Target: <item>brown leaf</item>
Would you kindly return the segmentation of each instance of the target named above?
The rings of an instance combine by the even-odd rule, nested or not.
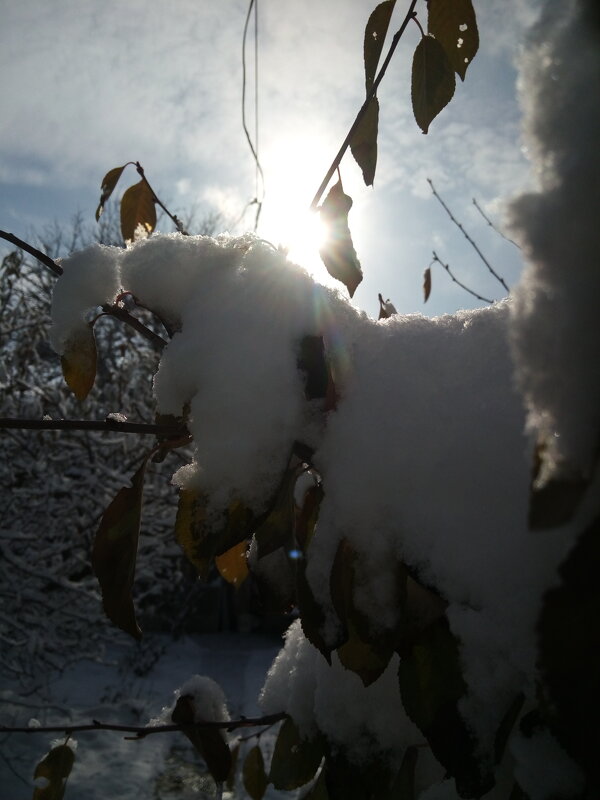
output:
[[[364,54],[365,76],[366,89],[368,93],[374,82],[376,75],[377,67],[388,29],[390,20],[395,4],[395,0],[387,0],[378,5],[371,14],[367,23],[364,36]]]
[[[475,12],[471,0],[428,0],[428,31],[442,45],[455,72],[464,80],[467,69],[477,52],[479,44],[479,38]]]
[[[83,401],[92,389],[95,381],[97,362],[97,353],[92,322],[80,328],[66,340],[64,351],[61,357],[61,365],[65,381],[78,400]]]
[[[246,559],[247,547],[247,541],[244,540],[215,558],[215,564],[221,576],[228,582],[234,585],[236,588],[241,585],[248,575],[248,568]]]
[[[265,793],[268,783],[268,779],[265,770],[263,755],[260,747],[256,744],[248,753],[245,759],[242,772],[244,787],[253,800],[261,800]]]
[[[34,779],[46,779],[44,788],[38,786],[34,789],[33,800],[63,800],[67,779],[71,772],[75,759],[73,750],[67,744],[62,744],[53,748],[37,765],[34,772]]]
[[[156,209],[152,192],[145,181],[141,181],[128,188],[124,194],[121,203],[121,232],[125,242],[131,242],[141,237],[152,233],[156,225]]]
[[[134,578],[140,526],[144,476],[148,455],[133,477],[131,487],[122,487],[104,513],[94,541],[92,556],[92,566],[100,584],[105,612],[110,620],[122,630],[139,640],[142,634],[137,622],[132,596],[132,589]]]
[[[364,181],[367,186],[373,185],[376,170],[377,158],[377,146],[379,107],[377,98],[373,97],[352,138],[350,144],[352,154],[362,171]]]
[[[411,92],[413,111],[417,123],[424,133],[427,133],[431,122],[449,102],[452,98],[455,90],[455,80],[454,71],[442,44],[431,36],[426,36],[421,38],[413,56]]]
[[[103,178],[101,186],[101,195],[98,207],[95,215],[96,221],[98,221],[104,209],[105,204],[111,195],[121,175],[127,164],[123,165],[123,166],[111,169]]]
[[[331,189],[320,207],[321,216],[327,226],[327,238],[320,250],[321,257],[330,275],[346,285],[351,298],[363,278],[359,260],[353,245],[348,223],[348,213],[352,205],[352,198],[343,192],[341,181],[337,182]]]
[[[221,730],[217,728],[202,728],[195,722],[196,714],[194,699],[191,695],[185,695],[178,698],[171,717],[173,723],[184,726],[182,730],[204,760],[211,775],[218,784],[226,781],[230,773],[232,762],[232,755]]]
[[[423,286],[424,296],[424,302],[428,301],[431,291],[432,286],[431,267],[427,267],[424,272]]]

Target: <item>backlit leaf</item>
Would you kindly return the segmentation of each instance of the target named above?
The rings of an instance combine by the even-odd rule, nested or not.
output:
[[[304,374],[305,396],[307,400],[324,399],[327,395],[330,373],[325,355],[325,350],[323,337],[306,335],[301,339],[297,362],[297,366]]]
[[[61,365],[65,381],[78,400],[83,401],[92,389],[95,381],[97,362],[97,353],[92,323],[88,323],[84,326],[78,328],[76,332],[67,339],[61,359]]]
[[[346,623],[346,628],[348,632],[348,639],[336,651],[341,664],[347,669],[352,671],[359,676],[365,688],[375,682],[384,672],[393,653],[393,644],[378,646],[378,642],[365,642],[358,633],[351,618]]]
[[[598,589],[598,567],[600,563],[600,516],[584,530],[559,570],[561,584],[546,593],[541,614],[537,625],[539,664],[544,689],[553,711],[550,721],[550,729],[567,752],[583,767],[590,786],[590,796],[600,796],[600,777],[597,764],[600,747],[600,730],[598,726],[598,710],[600,706],[600,630],[598,623],[600,616],[600,593]]]
[[[235,586],[236,588],[241,585],[248,575],[248,568],[246,559],[247,547],[247,542],[244,540],[227,551],[223,554],[215,558],[215,564],[219,572],[224,579]]]
[[[37,765],[34,772],[34,779],[42,779],[44,786],[36,786],[33,795],[33,800],[63,800],[67,780],[71,772],[75,759],[73,749],[64,743],[53,748]]]
[[[122,198],[120,214],[121,218],[121,232],[125,242],[131,242],[148,235],[155,229],[157,217],[153,194],[145,181],[141,180],[127,189]]]
[[[388,29],[390,20],[395,4],[395,0],[387,0],[377,5],[371,14],[366,25],[364,37],[364,60],[366,89],[368,93],[374,82],[380,57]]]
[[[289,718],[283,722],[278,735],[271,763],[269,780],[277,790],[293,790],[308,783],[315,775],[325,753],[324,743],[321,735],[311,739],[302,738],[293,720]]]
[[[295,515],[294,492],[295,485],[299,472],[299,466],[287,468],[270,512],[259,526],[255,530],[258,558],[263,557],[282,547],[293,548],[293,540]]]
[[[110,620],[121,629],[137,639],[141,639],[141,632],[136,619],[132,596],[140,525],[144,475],[147,462],[147,457],[133,477],[131,487],[122,487],[104,513],[94,541],[92,556],[92,566],[101,587],[104,610]]]
[[[346,285],[351,298],[363,278],[359,260],[353,245],[348,223],[348,213],[352,206],[352,199],[343,192],[342,184],[339,180],[331,189],[320,207],[321,216],[326,225],[326,239],[319,252],[324,263],[330,275]]]
[[[432,285],[431,268],[427,267],[424,272],[423,286],[424,298],[424,302],[428,301],[431,291]]]
[[[354,133],[350,142],[350,147],[352,154],[362,171],[364,181],[367,186],[373,185],[376,170],[377,158],[377,145],[379,110],[379,105],[377,97],[373,97],[370,102]]]
[[[479,38],[475,12],[471,0],[428,0],[428,32],[442,45],[455,72],[464,80],[466,71],[477,52],[479,44]]]
[[[458,793],[463,797],[479,797],[494,786],[493,776],[480,765],[477,743],[458,710],[458,702],[466,692],[466,685],[463,678],[458,645],[445,618],[441,618],[420,634],[410,648],[402,652],[399,668],[399,679],[402,701],[407,714],[427,739],[436,758],[455,779]]]
[[[454,71],[442,44],[431,36],[425,36],[419,41],[413,57],[411,91],[413,111],[416,121],[423,133],[427,133],[431,122],[451,100],[455,90],[455,78]]]
[[[195,721],[201,711],[195,708],[194,698],[190,695],[185,695],[178,698],[171,717],[173,723],[184,726],[182,730],[204,760],[211,775],[217,783],[222,783],[227,780],[231,770],[232,760],[231,752],[225,740],[223,732],[219,728],[200,727]]]
[[[111,195],[126,165],[128,164],[119,167],[111,169],[103,178],[101,186],[101,195],[98,207],[95,215],[96,221],[98,221],[104,209],[105,204]]]
[[[265,771],[263,755],[259,746],[254,746],[248,753],[245,759],[242,772],[243,781],[246,791],[253,800],[262,800],[268,784],[268,779]]]

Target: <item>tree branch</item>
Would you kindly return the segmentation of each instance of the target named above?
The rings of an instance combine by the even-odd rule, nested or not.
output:
[[[0,238],[2,238],[18,247],[18,248],[27,252],[51,270],[55,275],[60,276],[63,272],[62,267],[47,255],[31,245],[10,233],[0,230]]]
[[[504,280],[493,268],[483,254],[475,242],[465,230],[461,223],[457,221],[448,207],[436,190],[431,179],[427,178],[434,196],[442,206],[451,220],[459,229],[467,240],[471,245],[494,278],[503,286],[507,293],[510,293],[510,288]]]
[[[493,306],[494,300],[482,296],[471,289],[455,277],[448,264],[444,263],[437,255],[435,251],[433,251],[433,259],[431,263],[432,264],[436,262],[440,264],[446,271],[452,280],[464,290],[479,300],[486,302]]]
[[[185,236],[189,235],[181,222],[176,215],[171,214],[164,204],[160,200],[154,191],[146,177],[144,170],[139,161],[135,162],[128,162],[135,165],[137,171],[143,181],[151,193],[154,202],[163,210],[176,226],[178,232]]]
[[[90,430],[94,431],[145,434],[168,438],[182,438],[190,435],[186,427],[181,425],[155,424],[124,422],[109,418],[102,420],[83,420],[47,419],[39,420],[19,418],[0,418],[0,429],[60,430]]]
[[[103,723],[93,719],[91,724],[64,726],[15,727],[0,725],[0,733],[62,733],[69,735],[82,732],[104,730],[135,734],[136,740],[153,734],[183,731],[190,728],[190,724],[167,724],[152,726],[129,726],[110,723]],[[200,729],[220,729],[231,731],[241,728],[260,726],[266,725],[270,726],[284,719],[288,716],[284,711],[278,713],[255,718],[242,717],[236,720],[209,722],[194,722],[193,727]]]

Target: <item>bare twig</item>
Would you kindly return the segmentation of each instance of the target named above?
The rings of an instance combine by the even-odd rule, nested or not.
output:
[[[129,726],[112,723],[103,723],[94,719],[91,724],[64,726],[16,727],[0,725],[0,732],[9,733],[62,733],[69,735],[82,732],[103,730],[136,734],[134,738],[139,739],[157,733],[167,733],[185,730],[191,728],[190,724],[168,724],[152,726]],[[226,721],[197,722],[192,726],[199,729],[220,729],[231,731],[241,728],[271,725],[286,718],[287,714],[283,712],[255,718],[242,717],[238,719]]]
[[[155,435],[160,437],[177,438],[188,436],[189,434],[186,428],[180,425],[135,423],[112,419],[98,420],[46,419],[40,420],[16,418],[0,418],[0,428],[40,430],[89,430],[105,432],[113,432]]]
[[[161,208],[172,221],[176,227],[178,232],[184,235],[189,235],[185,229],[182,222],[178,218],[176,215],[172,214],[160,200],[154,191],[146,177],[144,170],[139,161],[134,162],[127,162],[134,164],[139,175],[151,193],[153,201]]]
[[[504,234],[488,217],[481,208],[477,202],[475,198],[472,199],[473,204],[477,210],[490,227],[500,236],[508,242],[512,244],[520,250],[522,249],[516,242],[509,237]]]
[[[466,231],[462,225],[454,216],[435,188],[431,179],[427,178],[427,180],[434,196],[442,206],[451,220],[459,229],[467,240],[471,245],[494,278],[503,286],[507,293],[510,291],[509,287],[502,277],[495,271],[481,251],[479,247]]]
[[[344,155],[372,100],[375,96],[397,46],[404,32],[410,21],[415,15],[415,8],[417,0],[411,0],[409,8],[401,26],[394,36],[385,59],[345,139],[333,161],[313,199],[310,208],[311,212],[316,210],[321,198],[333,175],[338,168]]]
[[[61,266],[55,261],[47,255],[31,245],[15,236],[11,233],[0,230],[0,237],[13,244],[22,250],[27,252],[47,267],[58,276],[62,275],[63,271]]]
[[[454,282],[467,292],[479,300],[493,305],[494,301],[488,298],[482,296],[467,286],[455,277],[448,264],[443,262],[437,255],[435,251],[433,251],[433,259],[430,265],[437,262],[444,268],[452,280]]]

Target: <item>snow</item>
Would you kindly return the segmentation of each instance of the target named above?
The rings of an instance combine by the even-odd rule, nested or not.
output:
[[[521,89],[526,139],[538,183],[538,192],[521,196],[513,202],[510,210],[513,230],[524,246],[527,262],[522,281],[516,291],[511,335],[517,369],[516,376],[527,401],[529,426],[545,447],[545,479],[554,476],[574,477],[579,474],[589,477],[600,446],[600,341],[598,330],[598,299],[600,295],[597,222],[600,191],[600,103],[591,87],[600,85],[600,48],[592,8],[573,0],[549,0],[530,37],[521,68]]]

